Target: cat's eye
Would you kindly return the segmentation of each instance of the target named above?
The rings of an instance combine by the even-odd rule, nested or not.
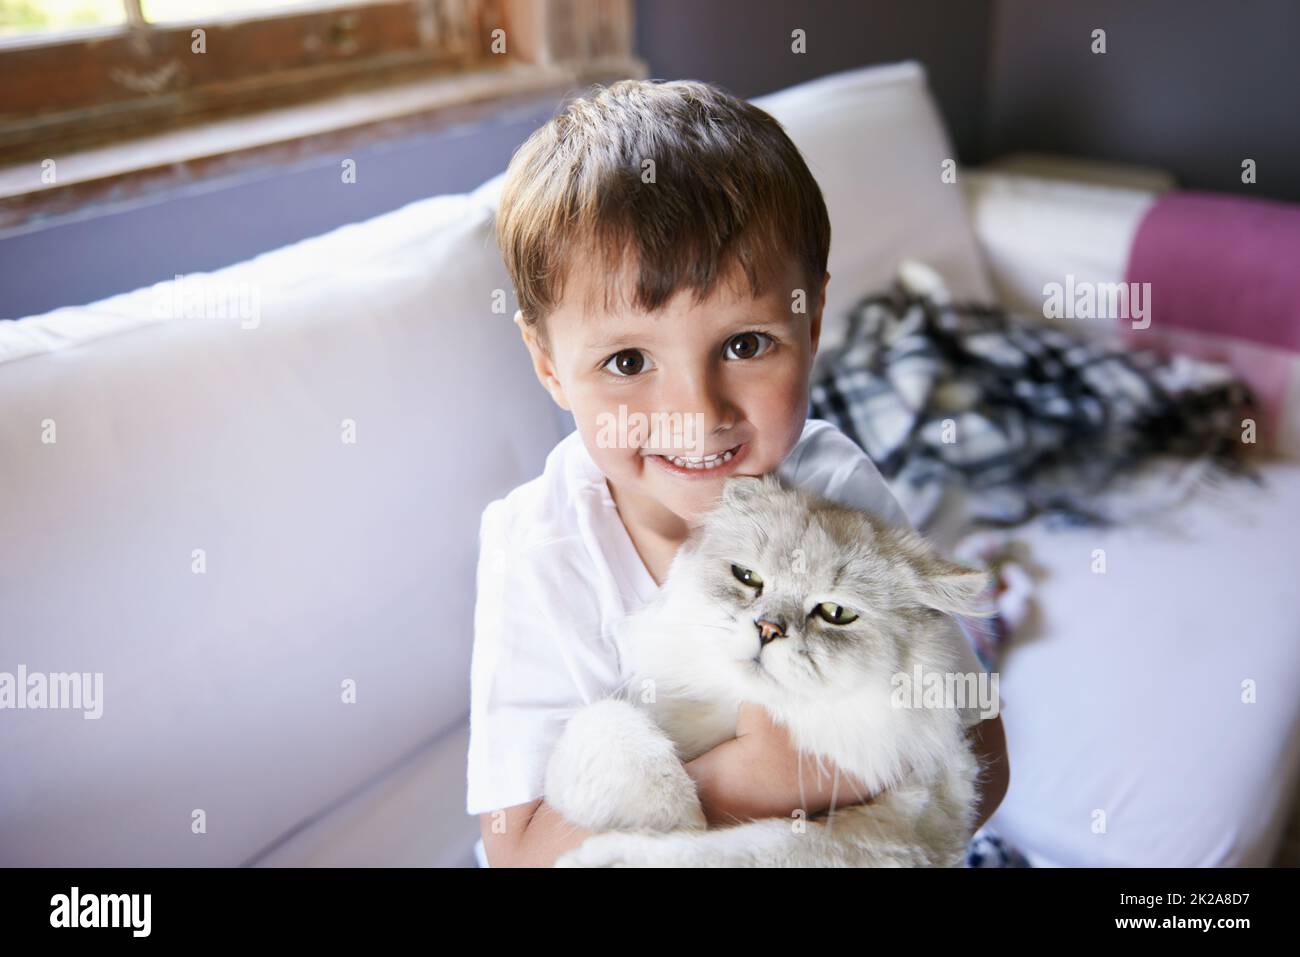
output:
[[[752,571],[741,567],[732,563],[731,568],[733,575],[736,579],[749,586],[761,590],[763,583],[762,578]]]
[[[857,619],[858,615],[850,610],[834,603],[826,602],[818,605],[814,611],[817,615],[830,624],[841,625],[849,623]]]

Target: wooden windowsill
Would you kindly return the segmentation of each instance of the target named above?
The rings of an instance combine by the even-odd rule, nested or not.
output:
[[[594,82],[608,82],[619,77],[648,75],[645,63],[633,57],[620,57],[569,64],[509,64],[503,67],[464,72],[332,97],[324,100],[203,123],[163,133],[47,158],[54,161],[54,183],[44,182],[45,161],[39,158],[0,168],[0,236],[42,227],[100,203],[135,201],[181,185],[298,160],[309,155],[466,121],[547,95],[561,96]]]

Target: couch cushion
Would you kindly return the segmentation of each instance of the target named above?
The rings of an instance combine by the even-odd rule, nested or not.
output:
[[[1257,441],[1288,456],[1300,456],[1300,236],[1300,204],[1195,192],[1166,193],[1148,210],[1136,232],[1124,279],[1130,284],[1149,284],[1150,328],[1132,329],[1121,323],[1123,334],[1134,345],[1148,345],[1224,362],[1252,387],[1259,402]]]
[[[104,673],[103,717],[36,711],[7,712],[0,742],[0,857],[9,865],[228,865],[247,860],[301,821],[466,717],[478,520],[485,503],[535,475],[562,432],[538,386],[509,316],[490,311],[508,282],[493,240],[491,210],[471,195],[432,198],[217,272],[0,327],[0,446],[6,466],[0,472],[0,623],[7,671]],[[192,835],[189,815],[206,810],[209,837]],[[343,683],[355,680],[357,704],[341,704]]]
[[[1160,195],[1155,190],[1126,186],[1062,180],[993,168],[981,168],[967,173],[965,191],[973,226],[993,279],[1000,304],[1014,312],[1043,320],[1045,299],[1044,286],[1049,283],[1063,284],[1069,274],[1078,282],[1113,283],[1122,281],[1135,234],[1144,216]],[[1083,331],[1102,331],[1102,322],[1073,321],[1071,325]]]
[[[1193,497],[1163,524],[1099,530],[1049,531],[1038,525],[1018,534],[1037,567],[1033,615],[1017,633],[1001,667],[1001,691],[1011,767],[1011,788],[992,823],[1039,862],[1073,866],[1219,867],[1269,865],[1276,850],[1300,770],[1300,601],[1294,578],[1300,563],[1300,537],[1294,533],[1300,510],[1300,464],[1280,463],[1265,468],[1265,489],[1239,483]],[[1094,572],[1095,549],[1104,549],[1105,573]],[[1245,682],[1253,682],[1253,702],[1247,701]]]

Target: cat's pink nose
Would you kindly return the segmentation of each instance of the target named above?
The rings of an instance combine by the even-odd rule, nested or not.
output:
[[[772,640],[785,636],[785,621],[778,619],[774,621],[760,618],[754,621],[759,633],[761,645],[765,645]]]

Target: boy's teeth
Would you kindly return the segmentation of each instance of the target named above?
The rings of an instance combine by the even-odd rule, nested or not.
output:
[[[680,468],[697,469],[707,469],[719,466],[734,457],[734,450],[729,450],[723,453],[700,457],[662,456]]]

